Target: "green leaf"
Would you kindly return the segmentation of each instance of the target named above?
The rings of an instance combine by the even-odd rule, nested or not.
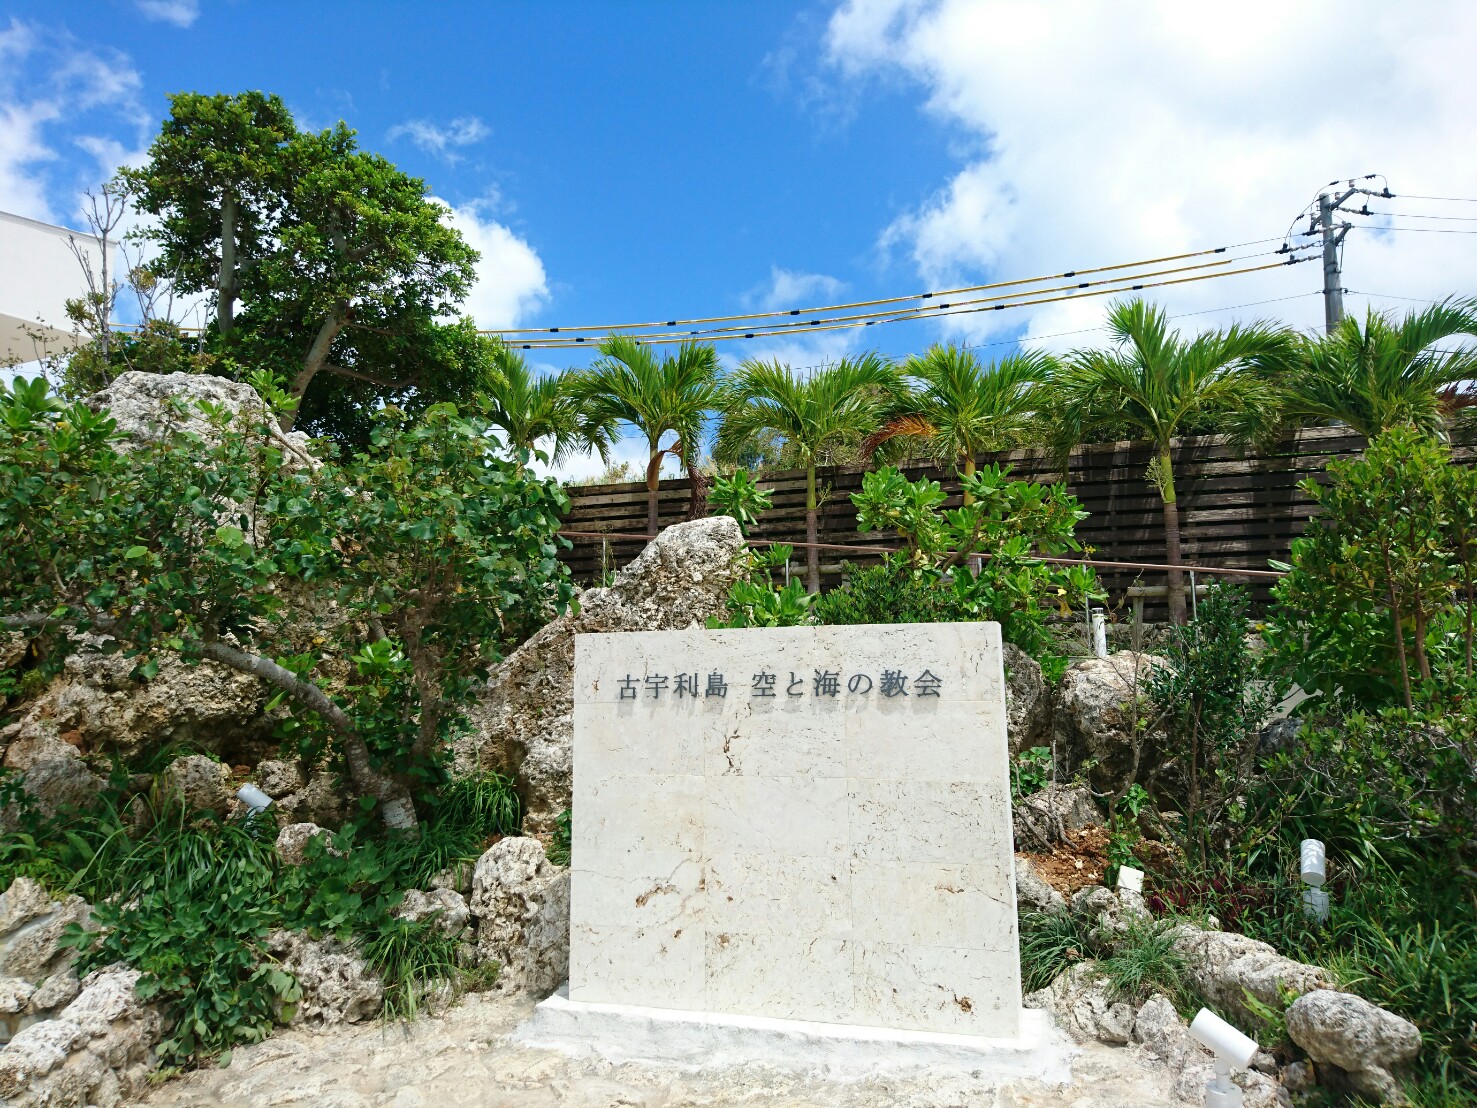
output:
[[[218,541],[223,545],[229,548],[238,548],[244,544],[244,535],[240,528],[232,525],[224,525],[217,528],[215,534]]]
[[[140,545],[136,545],[128,548],[124,553],[125,560],[134,561],[147,557],[149,553],[148,547]]]

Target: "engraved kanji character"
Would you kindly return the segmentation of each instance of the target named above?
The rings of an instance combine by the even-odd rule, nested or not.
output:
[[[775,675],[766,671],[753,675],[752,696],[759,697],[771,697],[775,696],[774,688],[776,679]]]
[[[814,680],[814,692],[816,696],[824,695],[834,697],[839,694],[839,671],[835,671],[816,669]]]
[[[694,672],[690,674],[684,673],[677,675],[677,682],[675,690],[676,697],[690,696],[694,698],[698,697],[698,674]]]
[[[637,683],[635,678],[628,674],[620,683],[619,699],[637,699],[637,693],[636,689]]]
[[[939,689],[943,681],[926,668],[914,681],[914,690],[919,697],[931,696],[940,697]]]
[[[884,669],[882,673],[880,690],[883,696],[891,698],[900,695],[905,696],[909,695],[906,686],[908,678],[901,670]]]
[[[664,675],[647,675],[644,679],[646,686],[655,700],[659,698],[659,694],[662,689],[667,687],[669,683],[668,677]]]
[[[705,696],[716,696],[725,698],[728,688],[723,674],[717,671],[713,671],[708,675]]]

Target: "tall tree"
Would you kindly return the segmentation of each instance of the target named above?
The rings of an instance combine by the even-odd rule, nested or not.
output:
[[[204,345],[224,369],[232,364],[270,369],[285,381],[299,413],[312,413],[315,429],[351,438],[378,405],[415,399],[419,408],[443,399],[464,399],[476,386],[477,358],[468,357],[456,326],[444,324],[470,287],[478,255],[444,219],[446,208],[427,196],[425,185],[378,156],[359,149],[354,132],[342,122],[320,133],[300,132],[280,100],[255,91],[232,96],[176,95],[145,167],[123,172],[143,208],[159,218],[149,232],[159,249],[155,266],[184,293],[207,293],[215,299],[217,326]],[[334,387],[314,386],[326,376],[336,379]]]
[[[181,93],[169,96],[170,112],[149,150],[149,160],[142,168],[121,170],[120,176],[137,194],[139,206],[159,220],[154,236],[161,250],[155,266],[172,276],[181,292],[213,296],[217,330],[223,337],[233,330],[236,304],[243,291],[243,278],[259,263],[275,236],[285,202],[288,172],[287,150],[299,134],[290,112],[277,96],[251,91],[234,95]]]
[[[1296,359],[1274,378],[1283,387],[1285,416],[1302,423],[1335,421],[1345,423],[1368,440],[1396,426],[1407,425],[1431,433],[1440,433],[1452,408],[1473,397],[1459,392],[1460,385],[1477,377],[1477,351],[1445,345],[1455,338],[1477,336],[1477,299],[1449,299],[1399,318],[1370,309],[1363,320],[1346,316],[1331,334],[1306,338],[1299,343]]]
[[[664,457],[674,457],[692,475],[706,422],[719,397],[720,371],[713,346],[684,341],[675,353],[658,357],[653,347],[628,336],[615,336],[600,345],[600,356],[569,383],[588,418],[602,425],[627,424],[645,439],[650,453],[645,476],[648,496],[647,532],[654,537],[658,528],[658,486]],[[667,447],[661,446],[664,436],[675,436]]]
[[[737,456],[753,436],[773,431],[785,442],[785,455],[806,470],[807,589],[813,593],[819,592],[818,521],[817,467],[834,463],[845,448],[856,449],[878,429],[889,409],[899,401],[905,387],[895,367],[881,355],[870,353],[817,370],[803,378],[779,361],[746,360],[725,388],[722,417],[714,453],[723,460]]]
[[[1237,325],[1184,340],[1169,327],[1166,312],[1139,298],[1112,306],[1107,322],[1115,349],[1076,351],[1052,383],[1052,400],[1060,449],[1102,436],[1128,434],[1148,441],[1155,451],[1147,475],[1161,496],[1167,565],[1169,610],[1173,623],[1185,622],[1180,528],[1171,441],[1185,431],[1222,429],[1242,438],[1253,436],[1275,409],[1274,389],[1251,367],[1273,364],[1288,357],[1294,340],[1289,333],[1263,324]]]
[[[899,411],[872,440],[904,436],[920,438],[939,459],[954,464],[965,478],[974,475],[979,453],[1013,448],[1028,443],[1039,429],[1036,409],[1041,400],[1040,387],[1050,376],[1057,363],[1051,355],[1041,352],[1020,351],[993,363],[983,363],[971,350],[955,344],[939,344],[905,362],[902,372],[922,385],[907,395]],[[965,504],[972,502],[970,492],[964,491]]]
[[[536,375],[523,356],[497,340],[487,340],[492,373],[485,391],[489,408],[483,413],[491,425],[500,431],[508,448],[533,452],[540,441],[548,441],[550,460],[557,463],[573,455],[595,451],[608,463],[613,428],[610,421],[598,419],[593,406],[579,403],[572,387],[574,375]]]

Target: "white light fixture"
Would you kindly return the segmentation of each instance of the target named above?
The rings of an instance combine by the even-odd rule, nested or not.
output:
[[[254,785],[248,783],[237,790],[236,796],[248,809],[248,814],[253,816],[263,811],[273,803],[272,798]]]
[[[1105,611],[1100,608],[1092,609],[1090,617],[1092,640],[1094,654],[1099,658],[1108,658],[1108,652]]]
[[[1329,894],[1322,888],[1311,887],[1304,890],[1302,897],[1305,915],[1310,919],[1319,923],[1326,922],[1329,916],[1330,906]]]
[[[1143,889],[1144,875],[1143,871],[1129,866],[1120,866],[1116,878],[1116,886],[1121,890],[1141,894]]]
[[[1189,1030],[1192,1037],[1215,1054],[1215,1076],[1206,1086],[1206,1108],[1243,1108],[1244,1100],[1242,1091],[1230,1081],[1231,1069],[1245,1069],[1257,1053],[1258,1044],[1239,1030],[1207,1009],[1202,1008],[1191,1023]]]
[[[1300,875],[1304,883],[1314,887],[1321,887],[1326,881],[1326,855],[1324,843],[1318,840],[1306,839],[1301,842],[1300,853]]]

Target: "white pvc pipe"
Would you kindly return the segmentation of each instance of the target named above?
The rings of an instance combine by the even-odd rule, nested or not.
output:
[[[249,814],[254,815],[263,811],[273,803],[272,798],[256,786],[248,783],[237,790],[236,796],[247,806]]]
[[[1258,1044],[1235,1027],[1203,1007],[1196,1015],[1189,1028],[1191,1036],[1226,1062],[1232,1068],[1245,1070],[1259,1049]]]
[[[1091,613],[1091,629],[1094,654],[1099,658],[1108,658],[1108,651],[1105,612],[1101,609],[1094,609]]]
[[[1329,916],[1330,906],[1329,894],[1325,889],[1317,887],[1311,887],[1304,890],[1302,897],[1305,915],[1310,919],[1319,923],[1326,922]]]
[[[1318,840],[1308,839],[1301,842],[1300,853],[1300,873],[1302,881],[1310,886],[1321,887],[1326,881],[1326,856],[1324,843]]]

